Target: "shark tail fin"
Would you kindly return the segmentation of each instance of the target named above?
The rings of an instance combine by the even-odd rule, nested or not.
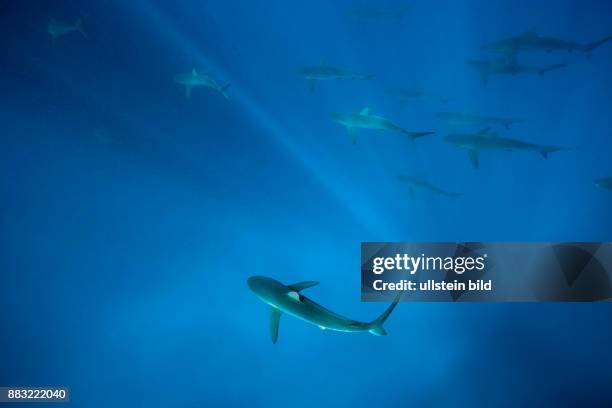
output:
[[[81,33],[84,38],[86,38],[88,37],[86,33],[83,29],[82,24],[83,21],[82,18],[78,18],[75,22],[75,26],[77,30]]]
[[[601,39],[585,45],[583,48],[584,52],[588,54],[589,53],[596,48],[602,45],[612,39],[612,35],[607,36]]]
[[[397,305],[403,293],[401,290],[396,296],[392,304],[377,318],[369,324],[368,331],[373,335],[380,336],[388,335],[383,326],[385,322],[394,309]]]
[[[570,149],[562,147],[554,146],[543,146],[539,151],[539,152],[544,159],[548,158],[549,153],[553,153],[555,152],[568,150]]]
[[[227,99],[229,99],[229,97],[227,93],[227,91],[231,84],[229,83],[227,83],[227,84],[219,89],[223,96]]]
[[[420,138],[424,136],[430,135],[435,133],[434,131],[418,132],[413,132],[401,129],[403,130],[401,131],[412,139],[410,140],[416,140],[414,139]]]
[[[538,71],[539,75],[542,75],[547,72],[558,69],[563,68],[567,66],[567,64],[551,64],[553,65],[549,65],[542,68]]]

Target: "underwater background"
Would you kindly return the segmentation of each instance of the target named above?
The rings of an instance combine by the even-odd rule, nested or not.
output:
[[[465,60],[497,57],[480,49],[480,45],[531,30],[584,44],[612,34],[612,4],[608,1],[357,1],[174,1],[110,0],[67,2],[29,0],[0,2],[0,124],[0,386],[69,386],[72,406],[196,407],[441,406],[612,406],[612,310],[609,304],[400,304],[385,326],[388,337],[325,331],[288,316],[281,319],[279,342],[273,346],[268,335],[268,307],[249,291],[245,280],[252,275],[268,275],[287,284],[307,280],[321,281],[307,296],[341,314],[367,322],[382,312],[386,304],[360,302],[360,242],[366,241],[612,241],[612,191],[596,187],[594,179],[612,176],[612,41],[586,55],[580,52],[528,53],[520,61],[536,64],[567,63],[567,67],[540,75],[492,76],[485,85]],[[545,159],[533,152],[482,152],[479,170],[472,167],[465,151],[443,141],[455,129],[435,116],[440,111],[456,111],[526,120],[509,128],[495,127],[501,135],[535,143],[570,147]],[[436,132],[413,142],[395,132],[358,129],[355,144],[330,114],[367,109],[410,130]],[[312,92],[300,68],[323,63],[377,75],[369,80],[320,81]],[[197,86],[188,99],[174,76],[195,69],[229,85],[227,100],[217,91]],[[417,190],[413,196],[399,174],[421,176],[445,190],[464,193],[454,199]],[[82,18],[83,35],[74,31],[52,41],[47,26],[50,17],[67,22]],[[389,90],[416,86],[445,99],[401,101]],[[400,16],[351,12],[357,9],[397,10],[408,7]]]

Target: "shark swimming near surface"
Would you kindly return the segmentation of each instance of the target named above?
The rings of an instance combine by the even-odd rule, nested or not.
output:
[[[276,344],[278,338],[280,318],[283,313],[287,314],[317,326],[322,330],[326,329],[343,332],[368,332],[377,336],[383,336],[387,334],[383,325],[400,300],[402,292],[400,291],[390,306],[379,316],[371,322],[362,322],[349,319],[327,309],[304,296],[300,291],[315,286],[318,282],[311,281],[301,282],[290,285],[285,285],[274,279],[262,276],[252,276],[247,279],[248,286],[262,301],[270,306],[270,316],[269,327],[272,343]]]
[[[415,188],[430,192],[435,194],[444,196],[450,198],[455,198],[459,197],[463,195],[462,193],[454,193],[446,191],[437,187],[433,185],[422,177],[407,176],[403,175],[399,175],[398,180],[409,185],[409,192],[412,199],[415,195]]]
[[[47,26],[47,33],[51,35],[53,44],[55,44],[57,38],[64,36],[73,32],[80,32],[85,39],[87,36],[82,27],[82,19],[80,18],[71,23],[59,21],[53,18],[54,17],[50,17]]]
[[[436,114],[439,119],[450,125],[456,126],[471,125],[485,126],[488,125],[499,125],[509,129],[511,125],[525,122],[521,119],[504,118],[482,116],[477,114],[458,112],[440,112]]]
[[[595,180],[595,185],[598,187],[605,189],[612,190],[612,177],[605,177],[607,178],[603,178]]]
[[[465,149],[468,151],[470,160],[475,168],[479,168],[479,155],[482,150],[513,151],[513,150],[528,151],[532,151],[540,153],[542,157],[546,159],[550,153],[570,149],[562,147],[549,145],[539,145],[525,142],[515,139],[501,137],[489,129],[491,128],[486,128],[477,133],[467,133],[463,134],[453,133],[446,137],[445,141]]]
[[[315,89],[318,81],[331,80],[368,80],[374,78],[376,75],[360,73],[336,67],[323,63],[324,64],[305,66],[299,70],[300,75],[309,81],[311,93]]]
[[[467,64],[471,67],[479,72],[483,83],[486,84],[490,75],[511,75],[513,76],[521,74],[535,74],[542,75],[547,72],[568,66],[565,64],[553,64],[542,66],[521,65],[514,57],[509,59],[485,60],[468,60]]]
[[[543,51],[547,52],[558,51],[576,51],[588,54],[595,49],[612,39],[612,34],[600,39],[586,44],[582,44],[574,42],[559,39],[551,37],[541,36],[534,30],[531,30],[518,35],[487,44],[481,45],[481,50],[486,51],[498,52],[510,55],[514,55],[521,51]]]
[[[360,112],[352,113],[333,113],[331,116],[334,121],[346,127],[348,133],[353,143],[356,143],[355,134],[355,129],[369,129],[386,130],[398,132],[408,136],[411,140],[434,133],[433,131],[417,132],[408,131],[385,118],[371,114],[368,108],[363,108]]]
[[[197,87],[207,87],[220,92],[226,99],[230,99],[226,92],[230,85],[229,83],[223,86],[219,85],[208,73],[200,73],[195,70],[197,69],[192,69],[191,73],[180,74],[175,77],[175,82],[185,87],[185,94],[187,99],[190,99],[192,88]]]

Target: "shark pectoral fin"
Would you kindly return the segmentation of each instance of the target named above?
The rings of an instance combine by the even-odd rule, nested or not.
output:
[[[271,307],[270,312],[270,319],[269,326],[272,343],[276,344],[278,337],[280,319],[282,312],[278,309],[274,307]]]
[[[479,151],[476,149],[470,149],[468,153],[469,155],[470,160],[474,168],[478,169],[479,167]]]
[[[369,108],[365,107],[367,108],[363,108],[360,112],[361,115],[365,115],[365,116],[369,115]]]
[[[352,144],[356,144],[357,140],[355,129],[354,127],[347,126],[347,133]]]
[[[315,91],[317,83],[317,80],[315,79],[309,79],[309,89],[311,93]]]
[[[483,129],[478,132],[479,135],[487,135],[489,132],[491,128],[489,127]]]
[[[185,95],[187,99],[190,99],[192,87],[189,85],[185,85]]]
[[[302,290],[315,286],[319,284],[319,282],[313,281],[306,281],[302,282],[299,282],[288,286],[288,288],[292,290],[292,291],[299,292]]]

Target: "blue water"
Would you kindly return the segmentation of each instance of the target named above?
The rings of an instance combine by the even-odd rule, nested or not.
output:
[[[359,302],[359,250],[361,241],[583,241],[612,240],[612,192],[595,187],[593,179],[612,175],[612,42],[594,51],[589,59],[581,53],[521,53],[521,61],[533,64],[567,63],[569,67],[542,75],[492,77],[486,86],[464,60],[496,56],[479,51],[479,45],[530,30],[584,44],[612,33],[612,4],[604,1],[412,1],[404,17],[365,20],[348,17],[349,10],[370,5],[388,10],[403,6],[402,1],[177,1],[108,0],[65,3],[34,1],[0,2],[0,124],[0,386],[54,385],[71,387],[73,407],[181,407],[374,407],[611,406],[612,312],[608,304],[401,304],[386,324],[387,337],[324,331],[291,318],[282,318],[278,345],[270,344],[267,307],[247,289],[246,278],[265,274],[286,283],[316,279],[322,284],[307,291],[311,298],[349,317],[370,321],[386,306]],[[502,135],[536,143],[572,147],[545,160],[535,153],[486,152],[481,156],[481,169],[473,169],[465,152],[442,141],[453,129],[436,119],[435,112],[448,110],[527,119],[522,125],[497,129]],[[358,111],[365,107],[409,129],[437,131],[413,144],[401,135],[382,131],[358,131],[354,146],[330,113]],[[322,62],[376,75],[371,81],[322,81],[312,93],[298,68]],[[229,84],[229,101],[210,89],[196,88],[188,101],[173,76],[195,68]],[[412,199],[407,186],[397,181],[398,174],[421,175],[440,187],[465,194],[454,201],[418,190]],[[454,99],[446,103],[410,101],[405,107],[387,89],[413,85]],[[87,38],[73,32],[52,43],[46,29],[49,16],[68,22],[82,16]]]

